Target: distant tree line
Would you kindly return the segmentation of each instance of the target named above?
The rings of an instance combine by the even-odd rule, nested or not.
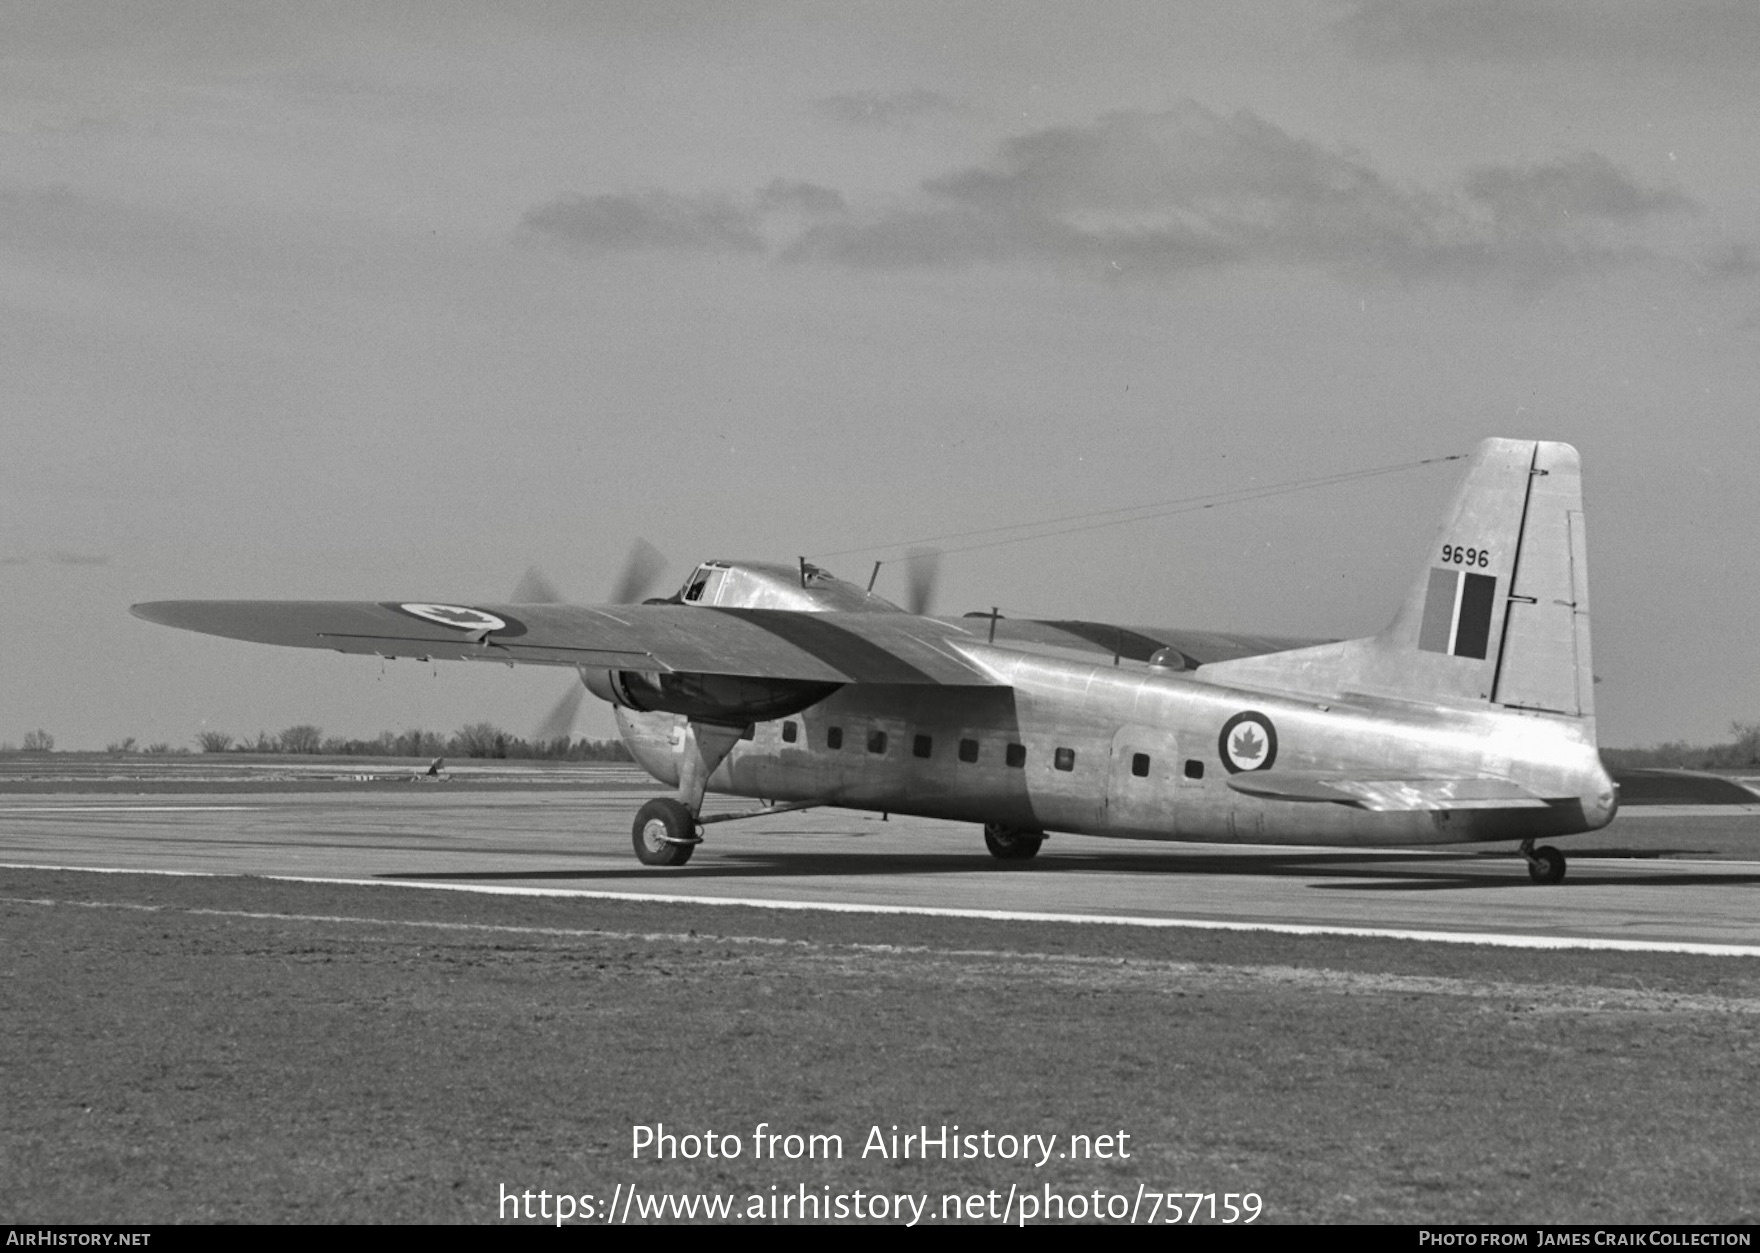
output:
[[[1602,749],[1600,754],[1608,768],[1677,768],[1711,770],[1760,767],[1760,722],[1731,722],[1732,742],[1705,746],[1676,741],[1645,748]]]
[[[253,738],[235,739],[228,732],[202,731],[196,742],[203,753],[250,753],[429,758],[442,757],[575,761],[631,761],[631,757],[622,741],[563,737],[547,740],[528,740],[514,735],[487,721],[467,724],[449,737],[430,730],[385,731],[370,740],[323,736],[321,728],[308,724],[293,725],[274,735],[262,730]]]
[[[631,756],[622,741],[561,737],[546,741],[521,739],[486,721],[469,724],[449,736],[428,730],[386,731],[369,740],[324,736],[320,727],[298,724],[273,735],[262,730],[252,739],[237,739],[226,732],[206,731],[197,735],[195,743],[202,753],[243,753],[432,758],[440,756],[563,761],[631,761]],[[114,754],[188,754],[190,750],[159,741],[142,747],[133,736],[107,744],[105,751]],[[54,751],[54,736],[40,729],[25,734],[21,747],[0,742],[0,753],[46,753]]]

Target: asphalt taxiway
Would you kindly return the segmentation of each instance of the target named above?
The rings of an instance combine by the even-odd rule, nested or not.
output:
[[[1387,851],[1136,843],[1058,836],[1031,863],[997,863],[971,825],[820,809],[712,826],[692,862],[674,870],[642,867],[631,852],[631,815],[653,792],[623,771],[601,770],[590,788],[500,786],[475,790],[444,784],[365,785],[328,791],[222,790],[191,779],[183,790],[137,795],[67,781],[68,790],[0,794],[0,862],[7,866],[287,877],[400,885],[862,910],[944,912],[1427,936],[1439,939],[1760,953],[1760,806],[1628,809],[1608,830],[1557,842],[1572,860],[1563,885],[1536,887],[1507,846]]]

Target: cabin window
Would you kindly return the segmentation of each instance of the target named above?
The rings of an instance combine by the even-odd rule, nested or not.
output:
[[[1187,779],[1200,780],[1204,777],[1204,764],[1201,760],[1189,759],[1184,764],[1184,774]]]
[[[958,757],[961,762],[968,763],[976,763],[979,758],[979,742],[974,739],[961,739],[959,743]]]
[[[1132,756],[1131,772],[1134,777],[1147,778],[1150,772],[1150,758],[1148,754],[1142,753],[1137,753]]]
[[[913,755],[918,758],[926,759],[931,757],[933,744],[932,736],[919,734],[914,737],[913,744]]]
[[[826,745],[828,749],[837,750],[842,749],[843,739],[843,731],[841,727],[833,726],[828,728],[826,735]]]
[[[887,746],[887,732],[880,730],[874,730],[869,733],[867,744],[867,751],[872,754],[885,754]]]
[[[1026,758],[1026,750],[1023,744],[1016,743],[1008,743],[1005,749],[1005,762],[1008,767],[1019,768],[1024,766]]]
[[[1064,747],[1057,747],[1054,754],[1054,765],[1057,770],[1066,772],[1073,771],[1075,762],[1075,749]]]
[[[796,722],[790,720],[783,723],[781,735],[784,742],[793,743],[797,741],[798,735],[798,726]]]
[[[751,741],[755,739],[755,724],[747,724],[740,736],[741,740],[747,741]]]

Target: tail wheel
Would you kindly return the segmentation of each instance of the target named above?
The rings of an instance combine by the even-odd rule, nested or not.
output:
[[[1027,860],[1035,856],[1041,848],[1044,837],[1041,833],[1023,831],[995,823],[987,823],[984,829],[985,843],[992,855],[1003,860]]]
[[[1561,882],[1565,876],[1566,868],[1566,857],[1556,848],[1549,846],[1543,846],[1534,850],[1529,860],[1529,870],[1531,878],[1535,883],[1552,885]]]
[[[696,833],[696,822],[690,810],[680,802],[666,797],[647,802],[636,814],[633,829],[633,846],[637,857],[646,866],[681,866],[689,860],[700,838]]]

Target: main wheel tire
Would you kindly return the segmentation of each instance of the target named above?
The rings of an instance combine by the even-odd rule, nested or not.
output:
[[[634,819],[633,846],[637,857],[645,866],[681,866],[690,859],[696,844],[696,823],[691,811],[680,802],[666,797],[644,803]]]
[[[1042,834],[1023,831],[999,824],[989,823],[984,827],[984,837],[987,848],[993,856],[1003,860],[1027,860],[1035,856],[1040,850],[1044,838]]]
[[[1549,846],[1544,846],[1534,850],[1533,858],[1529,863],[1530,876],[1535,883],[1552,885],[1561,882],[1565,876],[1566,868],[1566,857],[1556,848]]]

